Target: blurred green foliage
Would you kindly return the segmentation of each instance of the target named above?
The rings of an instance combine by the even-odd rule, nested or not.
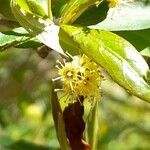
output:
[[[55,133],[55,131],[51,114],[51,107],[49,99],[50,94],[49,91],[49,83],[52,77],[54,77],[56,73],[55,64],[55,54],[51,54],[47,59],[41,59],[36,52],[30,49],[8,49],[10,50],[4,53],[0,53],[0,149],[15,149],[13,150],[34,149],[56,149],[59,147]]]
[[[50,83],[51,79],[58,75],[55,67],[56,61],[59,57],[59,55],[51,51],[47,58],[43,59],[38,56],[34,49],[28,48],[24,49],[18,49],[10,48],[0,54],[0,150],[60,150],[52,117],[50,98]],[[99,107],[100,113],[98,117],[100,121],[99,126],[99,133],[98,150],[150,150],[150,105],[130,95],[123,89],[113,82],[109,77],[105,77],[106,79],[102,84],[102,99],[100,100]],[[144,49],[142,54],[146,56],[149,62],[149,35],[150,29],[144,29],[146,30],[134,31],[121,31],[115,32],[129,41],[140,51]],[[85,12],[75,23],[90,25],[105,18],[107,7],[102,12],[101,7],[92,7],[89,12]],[[2,19],[8,19],[12,21],[16,21],[10,10],[8,0],[0,0],[0,12],[3,14]],[[57,18],[59,18],[68,0],[52,0],[53,15]],[[16,24],[10,24],[10,22],[2,22],[1,20],[0,29],[1,31],[4,26],[6,31],[9,29],[19,25],[14,22]],[[95,10],[99,14],[101,14],[101,18],[94,15]],[[40,2],[47,8],[43,0],[37,0]],[[92,22],[86,22],[88,18]],[[142,0],[145,2],[150,2],[147,0]],[[86,21],[84,19],[86,15]]]

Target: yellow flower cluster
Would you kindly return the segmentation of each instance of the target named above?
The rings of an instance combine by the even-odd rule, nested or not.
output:
[[[109,2],[109,6],[110,8],[114,8],[118,7],[122,4],[127,4],[128,6],[128,3],[135,1],[133,0],[106,0]]]
[[[63,84],[63,90],[68,94],[75,100],[76,100],[80,97],[78,96],[84,96],[82,97],[87,98],[90,100],[96,97],[100,96],[100,85],[101,77],[98,65],[91,60],[91,59],[84,55],[80,56],[76,56],[72,57],[72,61],[70,62],[64,62],[64,65],[61,64],[61,67],[60,67],[58,72],[60,76],[61,80]]]

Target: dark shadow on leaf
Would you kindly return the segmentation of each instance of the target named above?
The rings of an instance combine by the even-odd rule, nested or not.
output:
[[[87,26],[92,25],[99,23],[105,19],[107,15],[108,9],[109,9],[108,7],[108,3],[105,1],[101,3],[98,7],[94,5],[95,6],[92,6],[83,13],[74,23],[74,24],[78,24]]]

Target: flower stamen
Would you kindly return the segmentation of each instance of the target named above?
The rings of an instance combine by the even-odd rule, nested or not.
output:
[[[99,97],[100,95],[99,89],[101,80],[101,75],[99,70],[99,66],[91,60],[91,59],[84,55],[80,56],[70,56],[70,54],[66,54],[72,58],[72,60],[73,61],[69,62],[64,61],[64,66],[59,60],[58,63],[59,63],[61,67],[57,67],[58,69],[58,73],[60,76],[60,78],[59,78],[62,82],[64,92],[68,94],[71,98],[73,102],[76,102],[79,98],[81,96],[90,100],[94,99],[92,98],[95,97]]]

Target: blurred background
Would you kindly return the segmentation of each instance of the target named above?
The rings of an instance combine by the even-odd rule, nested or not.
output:
[[[43,59],[47,54],[47,50],[44,54],[40,54],[40,49],[20,49],[10,48],[4,52],[0,52],[0,150],[60,150],[55,131],[54,124],[52,117],[50,98],[51,93],[50,90],[50,81],[57,76],[56,60],[60,58],[59,54],[53,51],[50,51],[48,56]],[[105,73],[105,79],[102,83],[102,98],[99,103],[99,126],[98,150],[150,150],[150,104],[142,101],[126,92],[125,90],[115,83]],[[150,46],[149,37],[150,30],[142,30],[144,31],[122,32],[117,32],[122,36],[127,38],[133,45],[137,47],[140,51],[145,48],[145,43]],[[0,11],[8,20],[14,21],[15,19],[11,14],[10,8],[5,7],[5,5],[9,5],[10,0],[0,0]],[[1,20],[0,30],[8,31],[8,28],[17,26],[16,22],[3,22]],[[46,9],[45,0],[38,0]],[[53,0],[53,4],[55,1],[58,5],[62,5],[57,0]],[[148,3],[150,0],[144,0],[142,1]],[[149,60],[150,56],[146,58]],[[56,15],[58,10],[55,11]],[[1,13],[0,18],[1,19]]]
[[[50,94],[50,80],[57,76],[56,61],[60,56],[55,52],[51,51],[45,59],[41,58],[33,49],[14,49],[12,48],[4,52],[0,53],[0,150],[60,150],[55,131],[51,111]],[[102,98],[99,103],[99,108],[100,112],[99,116],[99,135],[98,150],[150,150],[150,105],[133,96],[130,95],[123,89],[106,76],[102,84]]]

